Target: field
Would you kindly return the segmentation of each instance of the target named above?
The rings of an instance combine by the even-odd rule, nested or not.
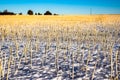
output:
[[[120,80],[120,15],[89,15],[67,16],[23,16],[18,15],[14,16],[0,16],[0,79],[7,80],[105,80]]]

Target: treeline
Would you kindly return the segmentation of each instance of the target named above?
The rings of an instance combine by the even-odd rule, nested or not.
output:
[[[17,15],[13,12],[9,12],[6,10],[2,11],[4,12],[0,12],[0,15]]]
[[[43,14],[39,12],[37,14],[35,11],[35,14],[32,10],[28,10],[27,13],[27,15],[59,15],[55,13],[53,14],[49,11],[47,11]],[[0,15],[23,15],[22,11],[21,13],[19,13],[9,12],[8,10],[4,10],[3,12],[0,12]]]

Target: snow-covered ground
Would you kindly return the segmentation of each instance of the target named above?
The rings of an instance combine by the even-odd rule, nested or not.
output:
[[[51,41],[49,46],[48,48],[47,42],[43,41],[39,41],[37,44],[38,48],[37,51],[35,46],[36,44],[35,40],[34,42],[33,40],[31,45],[27,44],[27,41],[18,41],[18,49],[16,52],[16,47],[13,41],[9,41],[5,40],[5,41],[0,43],[1,47],[1,53],[0,57],[3,62],[4,74],[5,74],[3,79],[5,79],[7,76],[8,70],[8,63],[11,56],[11,64],[9,67],[10,68],[8,77],[9,77],[10,80],[72,80],[70,79],[79,80],[87,79],[90,80],[97,80],[110,79],[111,75],[113,76],[111,77],[116,77],[117,75],[116,68],[117,70],[116,58],[116,54],[119,48],[120,48],[120,44],[114,44],[114,46],[112,48],[112,64],[111,61],[111,55],[110,50],[108,50],[102,49],[102,48],[101,44],[94,44],[96,45],[90,44],[89,48],[86,44],[88,44],[87,42],[81,43],[77,43],[76,41],[72,41],[71,43],[66,42],[62,42],[57,45],[58,44],[54,41]],[[27,53],[24,53],[25,44],[26,45],[28,45],[27,48]],[[111,74],[111,68],[113,69]],[[18,53],[18,56],[15,54]],[[120,74],[118,77],[119,77],[120,80]],[[31,58],[31,54],[32,52],[32,56]],[[31,47],[32,44],[32,49]],[[10,52],[11,49],[11,54]]]

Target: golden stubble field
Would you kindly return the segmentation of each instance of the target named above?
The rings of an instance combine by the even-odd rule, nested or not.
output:
[[[101,26],[99,27],[109,28],[113,28],[117,30],[119,30],[120,20],[120,15],[90,15],[92,16],[88,15],[74,16],[21,16],[15,15],[17,16],[0,16],[0,28],[6,30],[6,33],[11,31],[19,33],[20,32],[22,32],[19,30],[27,31],[31,31],[35,30],[35,32],[40,32],[39,30],[44,28],[49,30],[50,31],[58,30],[65,31],[63,30],[73,31],[78,30],[78,33],[84,29],[85,29],[85,32],[90,32],[86,30],[89,30],[93,32],[92,30],[93,30],[97,31],[96,27]]]
[[[76,80],[77,79],[88,79],[92,80],[97,79],[114,79],[119,80],[120,78],[120,23],[120,15],[89,15],[67,16],[24,16],[26,15],[21,16],[15,15],[17,16],[0,16],[0,71],[0,78],[9,80],[10,79],[31,79],[35,80],[40,79],[38,80],[44,79],[49,80],[53,79],[57,80],[70,79]]]

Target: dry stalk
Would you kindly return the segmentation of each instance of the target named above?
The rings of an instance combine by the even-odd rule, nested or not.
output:
[[[6,80],[10,79],[9,78],[10,67],[12,58],[12,47],[10,47],[10,56],[8,62],[8,68]]]

